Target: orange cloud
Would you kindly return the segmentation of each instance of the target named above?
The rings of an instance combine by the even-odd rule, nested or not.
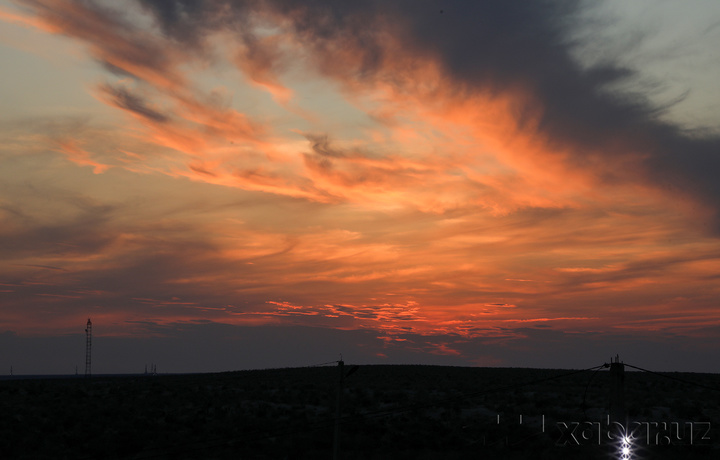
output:
[[[112,165],[103,164],[92,159],[92,155],[88,152],[79,147],[77,141],[71,140],[66,140],[62,141],[59,141],[59,151],[65,154],[70,161],[82,166],[89,166],[93,167],[93,172],[96,174],[100,174],[106,171]]]
[[[240,69],[253,83],[266,90],[282,105],[287,106],[293,96],[293,91],[281,83],[278,74],[278,67],[282,67],[287,60],[284,54],[288,51],[282,50],[288,46],[287,37],[282,35],[268,35],[270,36],[248,38],[240,45],[236,60],[236,64]]]

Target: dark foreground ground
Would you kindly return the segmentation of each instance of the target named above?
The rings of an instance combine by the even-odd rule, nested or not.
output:
[[[58,459],[62,458],[273,459],[332,459],[335,415],[339,375],[337,366],[187,375],[136,376],[51,379],[16,379],[0,381],[0,458]],[[339,451],[341,459],[605,459],[619,458],[619,445],[608,432],[607,418],[611,382],[608,370],[577,372],[567,370],[439,367],[435,366],[361,366],[344,380]],[[720,459],[720,375],[714,374],[625,372],[625,394],[630,426],[635,428],[631,459]],[[346,374],[353,366],[345,365]]]

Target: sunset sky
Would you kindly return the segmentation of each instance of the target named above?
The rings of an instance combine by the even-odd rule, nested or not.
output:
[[[601,364],[617,353],[628,363],[656,370],[720,372],[720,47],[720,1],[453,1],[0,0],[0,373],[71,373],[84,370],[86,320],[94,322],[93,372],[141,372],[145,364],[156,363],[160,372],[197,372],[304,365],[343,359],[353,363],[413,363],[482,366],[585,368]]]

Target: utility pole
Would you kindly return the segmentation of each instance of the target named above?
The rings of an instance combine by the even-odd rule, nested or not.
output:
[[[336,409],[334,432],[333,455],[333,460],[339,460],[340,458],[339,446],[340,440],[340,430],[341,408],[344,380],[344,362],[341,357],[340,361],[338,361],[339,376],[337,392]]]
[[[610,372],[611,377],[610,416],[610,423],[618,423],[625,428],[627,427],[627,416],[625,404],[624,379],[624,363],[620,362],[618,354],[613,361],[611,357]]]
[[[358,370],[359,366],[355,365],[346,373],[344,369],[344,362],[341,355],[338,364],[339,376],[337,392],[336,409],[334,433],[333,454],[333,460],[340,460],[340,450],[339,446],[340,442],[340,424],[342,413],[342,398],[344,390],[344,380]]]
[[[86,355],[85,378],[91,378],[91,356],[92,334],[92,324],[90,318],[88,318],[85,331],[86,333]]]

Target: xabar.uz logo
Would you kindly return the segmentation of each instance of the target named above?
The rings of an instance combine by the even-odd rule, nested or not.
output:
[[[586,421],[582,422],[557,422],[556,424],[559,434],[556,444],[561,446],[629,442],[635,445],[693,445],[709,443],[711,426],[710,422],[664,422],[644,421],[630,422],[627,427],[617,422],[606,423]]]

